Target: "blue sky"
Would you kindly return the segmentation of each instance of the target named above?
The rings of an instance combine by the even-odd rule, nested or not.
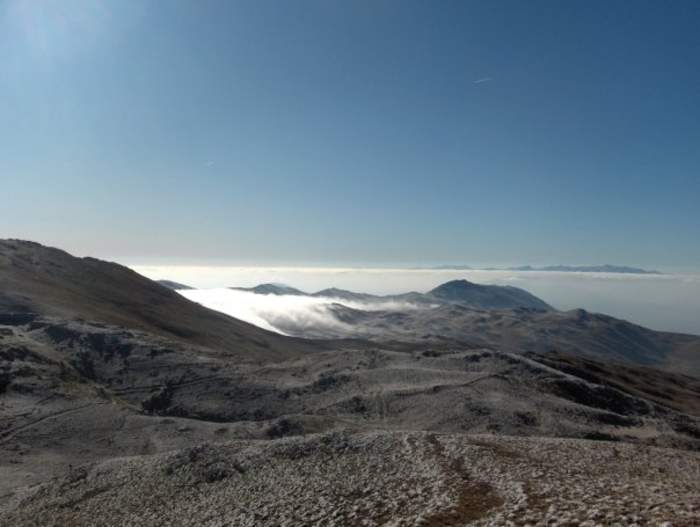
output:
[[[81,253],[130,261],[224,261],[234,263],[396,264],[451,263],[484,264],[617,263],[668,269],[700,269],[700,2],[555,1],[471,2],[296,1],[110,2],[0,0],[0,237],[26,237]]]

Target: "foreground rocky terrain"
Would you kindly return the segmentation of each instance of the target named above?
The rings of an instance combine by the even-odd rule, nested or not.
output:
[[[255,526],[304,525],[429,526],[488,525],[666,525],[687,526],[700,524],[700,454],[633,445],[546,438],[520,438],[404,432],[341,433],[337,432],[299,438],[207,444],[159,455],[122,458],[74,469],[66,475],[17,495],[6,508],[4,519],[8,525],[230,525]]]
[[[13,511],[10,524],[18,523],[28,503],[16,501],[51,476],[59,477],[41,490],[67,496],[63,479],[91,471],[84,465],[113,467],[113,458],[141,456],[127,467],[148,465],[150,456],[177,450],[225,444],[224,454],[237,444],[260,450],[259,464],[278,439],[344,431],[344,437],[372,433],[389,438],[403,437],[404,430],[422,430],[443,434],[464,434],[464,442],[484,434],[530,436],[530,442],[512,443],[523,457],[548,436],[579,438],[550,444],[552,453],[564,445],[582,445],[594,452],[634,443],[639,452],[652,452],[651,445],[668,447],[663,452],[675,452],[679,466],[692,470],[700,447],[700,380],[644,368],[602,367],[600,363],[563,355],[513,354],[485,349],[455,350],[384,349],[369,345],[309,353],[300,357],[269,363],[232,361],[224,354],[123,328],[23,314],[0,316],[0,376],[2,383],[0,398],[0,502]],[[114,504],[127,500],[122,484],[104,483],[114,489]],[[309,463],[328,464],[328,459],[314,460],[314,446],[308,446]],[[66,508],[52,501],[40,505],[47,510]],[[409,463],[389,456],[384,465]],[[563,478],[561,488],[569,488],[571,479]],[[155,483],[161,473],[154,471],[149,478]],[[268,459],[271,468],[279,466],[276,458]],[[296,483],[305,488],[306,475]],[[264,500],[252,493],[248,500]]]
[[[0,360],[0,525],[509,525],[583,524],[588,525],[697,525],[700,437],[700,378],[638,365],[610,362],[549,350],[508,350],[482,342],[442,344],[358,339],[308,341],[276,335],[206,309],[115,264],[74,258],[60,251],[14,241],[0,247]],[[96,285],[97,275],[111,285]]]

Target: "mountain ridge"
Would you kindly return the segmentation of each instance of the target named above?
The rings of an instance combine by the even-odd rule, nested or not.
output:
[[[463,279],[446,282],[425,293],[411,292],[398,294],[378,295],[350,291],[333,287],[324,289],[313,293],[308,293],[287,285],[264,283],[250,288],[238,287],[230,287],[230,289],[258,294],[283,295],[330,298],[351,301],[372,303],[389,302],[395,301],[421,304],[452,303],[483,309],[509,309],[524,308],[546,310],[554,310],[547,303],[525,290],[511,286],[476,284]]]
[[[524,265],[505,267],[483,267],[463,265],[458,264],[454,265],[445,264],[431,267],[419,267],[415,269],[446,270],[488,271],[530,271],[553,272],[575,272],[598,273],[639,274],[651,274],[655,275],[664,274],[656,270],[649,270],[637,267],[610,264],[594,265],[552,265],[540,266]]]
[[[259,356],[287,356],[296,349],[310,345],[260,328],[189,301],[177,292],[149,279],[122,265],[89,257],[77,258],[62,250],[20,240],[0,240],[0,311],[29,312],[49,316],[89,320],[139,329],[169,338],[217,349],[226,349],[231,355],[240,358]]]

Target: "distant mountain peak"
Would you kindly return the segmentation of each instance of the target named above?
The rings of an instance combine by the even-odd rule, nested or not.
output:
[[[467,270],[506,271],[536,271],[567,272],[609,273],[628,274],[664,274],[656,270],[649,270],[637,267],[608,264],[601,265],[549,265],[543,266],[523,265],[508,267],[472,267],[465,265],[442,265],[430,267],[426,269],[439,270]]]
[[[601,273],[637,274],[663,274],[658,271],[619,265],[604,264],[602,265],[574,266],[568,265],[555,265],[539,267],[535,267],[528,265],[508,268],[508,270],[519,271],[541,271],[564,272],[578,272]]]
[[[431,290],[431,293],[441,290],[451,290],[469,288],[479,285],[464,279],[456,279],[444,283]]]
[[[250,292],[257,294],[268,295],[276,295],[280,296],[284,295],[301,296],[308,296],[308,294],[298,289],[284,284],[276,283],[265,283],[249,288],[243,287],[230,287],[230,289],[234,290]]]
[[[350,301],[368,301],[379,300],[381,297],[365,293],[359,293],[334,287],[329,288],[313,293],[313,297],[335,298]]]
[[[316,294],[321,295],[343,294],[348,293],[353,293],[350,291],[334,287],[330,287],[332,288],[327,288],[317,292]]]
[[[486,285],[477,284],[464,279],[457,279],[441,284],[426,294],[441,301],[461,304],[486,309],[504,309],[527,308],[546,310],[553,309],[547,303],[523,289],[510,286]]]

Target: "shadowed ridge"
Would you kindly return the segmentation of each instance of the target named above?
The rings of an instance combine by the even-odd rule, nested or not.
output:
[[[77,258],[64,251],[32,242],[17,240],[0,240],[0,311],[29,312],[67,318],[78,318],[142,330],[166,337],[212,348],[255,360],[289,356],[316,345],[302,340],[287,338],[207,308],[188,300],[176,292],[147,278],[124,266],[89,257]]]

